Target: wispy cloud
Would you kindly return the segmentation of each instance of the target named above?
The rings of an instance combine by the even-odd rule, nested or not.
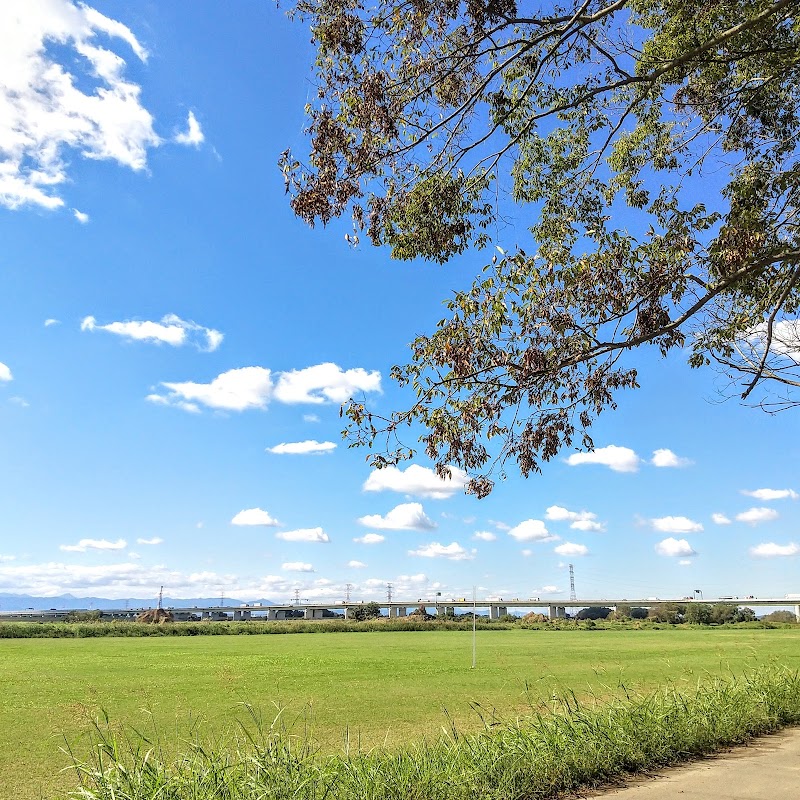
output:
[[[275,527],[281,524],[265,510],[257,508],[246,509],[239,512],[231,519],[231,524],[237,526],[256,526]]]
[[[167,314],[159,322],[135,320],[117,321],[100,325],[93,316],[88,316],[83,319],[80,327],[82,331],[105,331],[129,340],[171,345],[177,347],[189,344],[204,352],[213,352],[218,348],[225,336],[220,332],[203,326],[191,321],[184,320],[173,314]]]
[[[752,525],[759,524],[777,519],[779,515],[777,511],[773,509],[765,507],[754,507],[736,515],[736,521],[743,522]]]
[[[201,127],[193,112],[189,110],[187,122],[187,129],[175,135],[174,141],[179,144],[197,147],[206,139]]]
[[[295,572],[310,573],[315,571],[312,564],[304,562],[284,562],[281,567],[282,571]]]
[[[763,501],[771,501],[783,499],[788,499],[797,500],[800,495],[795,491],[791,489],[778,489],[763,488],[754,490],[742,490],[741,494]]]
[[[457,561],[470,560],[474,559],[474,552],[469,552],[456,542],[447,545],[443,545],[437,542],[432,542],[417,549],[408,551],[409,555],[414,556],[430,558],[442,558]]]
[[[119,539],[114,542],[104,539],[94,539],[86,538],[73,545],[67,544],[60,545],[60,550],[67,552],[85,552],[89,550],[99,550],[103,551],[112,550],[119,550],[127,548],[127,542],[123,539]]]
[[[0,152],[4,153],[0,174],[0,204],[13,209],[29,204],[52,210],[65,205],[58,191],[69,179],[67,172],[70,156],[79,155],[88,159],[113,161],[138,172],[146,168],[148,150],[162,143],[154,129],[152,114],[140,103],[141,87],[125,79],[126,60],[118,53],[123,42],[140,62],[146,62],[148,53],[129,28],[86,5],[63,0],[24,3],[24,14],[19,3],[0,2],[0,30],[4,31],[2,49],[3,81],[0,85]],[[67,50],[57,62],[48,43],[57,42]],[[115,45],[115,51],[102,46],[101,42]],[[88,82],[92,84],[84,93],[80,88]]]
[[[457,467],[450,467],[450,478],[442,478],[432,469],[412,464],[404,470],[391,466],[373,470],[362,487],[367,492],[392,491],[432,499],[447,499],[459,492],[463,492],[468,482],[468,475]]]
[[[752,556],[765,558],[780,557],[788,557],[800,554],[800,545],[795,543],[791,543],[784,545],[780,545],[773,542],[769,542],[756,545],[749,550]]]
[[[275,534],[276,538],[286,541],[297,542],[326,543],[330,541],[328,534],[320,527],[314,527],[316,528],[299,529],[279,532]]]
[[[418,503],[399,504],[384,516],[378,515],[369,515],[359,518],[358,522],[364,526],[378,529],[391,530],[434,530],[437,526],[425,513],[422,505]]]
[[[334,402],[343,403],[358,392],[381,392],[381,374],[377,371],[369,372],[361,368],[343,370],[334,363],[325,363],[303,369],[280,373],[275,389],[275,398],[280,402],[289,404]]]
[[[44,326],[47,327],[55,326],[60,324],[60,320],[53,318],[49,318],[44,321]]]
[[[385,541],[385,536],[378,534],[372,533],[368,533],[360,537],[353,538],[354,542],[367,545],[379,544]]]
[[[567,464],[571,466],[590,464],[597,464],[609,467],[613,471],[626,473],[637,471],[641,460],[637,454],[630,448],[613,445],[595,449],[591,452],[571,454],[566,460]]]
[[[338,446],[333,442],[319,442],[315,440],[306,440],[306,441],[283,443],[267,448],[267,452],[275,454],[319,454],[331,452]]]
[[[368,566],[366,563],[356,560],[352,560],[347,563],[347,567],[355,569],[362,569]]]
[[[679,456],[669,449],[658,449],[653,452],[651,463],[653,466],[661,468],[680,468],[689,466],[693,463],[690,459]]]
[[[153,546],[162,544],[164,540],[159,537],[153,537],[148,539],[146,538],[137,538],[137,544],[142,545],[149,545]]]

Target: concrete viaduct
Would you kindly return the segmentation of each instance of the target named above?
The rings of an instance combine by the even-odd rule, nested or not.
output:
[[[793,607],[796,619],[800,623],[800,596],[793,595],[782,598],[724,597],[700,600],[683,598],[675,599],[589,599],[569,601],[534,598],[520,599],[493,598],[474,601],[466,598],[407,601],[377,602],[390,618],[404,617],[408,612],[421,606],[433,610],[438,617],[458,610],[487,612],[490,619],[498,619],[516,609],[538,610],[547,613],[550,619],[566,618],[567,609],[578,609],[594,606],[615,608],[621,604],[632,607],[651,608],[671,604],[689,605],[698,603],[712,605],[720,603],[742,607]],[[282,620],[293,617],[301,610],[305,619],[324,619],[326,612],[342,613],[348,619],[359,606],[366,604],[357,602],[319,603],[305,602],[269,605],[249,604],[236,606],[172,607],[168,608],[177,620],[198,617],[202,619],[265,620]],[[80,609],[64,610],[28,610],[0,612],[0,620],[33,621],[57,621]],[[134,609],[97,609],[105,619],[131,620],[147,608]]]

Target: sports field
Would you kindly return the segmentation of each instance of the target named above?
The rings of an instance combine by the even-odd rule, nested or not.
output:
[[[395,632],[172,638],[18,639],[0,640],[0,777],[4,797],[34,800],[71,785],[69,774],[59,772],[69,761],[59,750],[66,737],[79,748],[91,718],[104,708],[114,721],[144,728],[156,723],[169,740],[179,741],[199,718],[204,730],[221,734],[231,729],[244,701],[258,707],[270,718],[277,708],[286,708],[286,720],[298,719],[298,734],[309,719],[315,736],[326,748],[340,747],[348,730],[351,743],[392,746],[424,736],[435,736],[448,721],[444,709],[462,730],[482,724],[470,704],[477,702],[485,713],[506,717],[521,714],[562,687],[581,695],[614,693],[621,682],[631,690],[651,688],[665,682],[693,684],[707,672],[719,673],[774,661],[800,669],[800,629],[771,629],[698,629],[571,631],[478,631],[476,670],[471,670],[472,633],[459,631]]]

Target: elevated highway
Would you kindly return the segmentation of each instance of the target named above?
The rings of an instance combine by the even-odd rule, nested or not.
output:
[[[704,599],[672,598],[617,599],[597,598],[574,600],[558,600],[547,598],[504,598],[494,597],[474,600],[466,598],[420,598],[416,600],[374,601],[391,618],[405,617],[411,610],[423,607],[440,616],[460,610],[486,614],[492,619],[497,619],[515,610],[523,609],[545,613],[552,619],[565,618],[568,609],[578,609],[594,606],[614,608],[621,605],[640,608],[652,608],[672,604],[725,604],[749,608],[770,607],[793,608],[796,620],[800,623],[800,594],[779,598],[727,597]],[[282,620],[295,617],[301,611],[304,619],[323,619],[332,612],[342,614],[346,618],[352,616],[356,609],[369,602],[308,602],[265,605],[254,604],[181,607],[168,607],[176,619]],[[30,609],[0,612],[0,621],[60,621],[77,612],[85,612],[91,609],[79,608],[66,610]],[[127,609],[97,609],[105,620],[133,620],[147,608]]]

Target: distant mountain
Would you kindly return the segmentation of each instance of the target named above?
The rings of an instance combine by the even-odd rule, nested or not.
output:
[[[112,599],[96,597],[76,597],[70,594],[48,597],[41,597],[22,594],[0,593],[0,611],[13,611],[30,609],[39,610],[55,609],[60,610],[148,608],[156,607],[158,603],[157,597]],[[197,606],[201,607],[216,606],[220,605],[220,596],[212,598],[179,598],[163,597],[163,606],[181,608]],[[266,606],[275,604],[269,600],[243,600],[225,597],[224,606],[237,606],[247,603],[259,603]]]

